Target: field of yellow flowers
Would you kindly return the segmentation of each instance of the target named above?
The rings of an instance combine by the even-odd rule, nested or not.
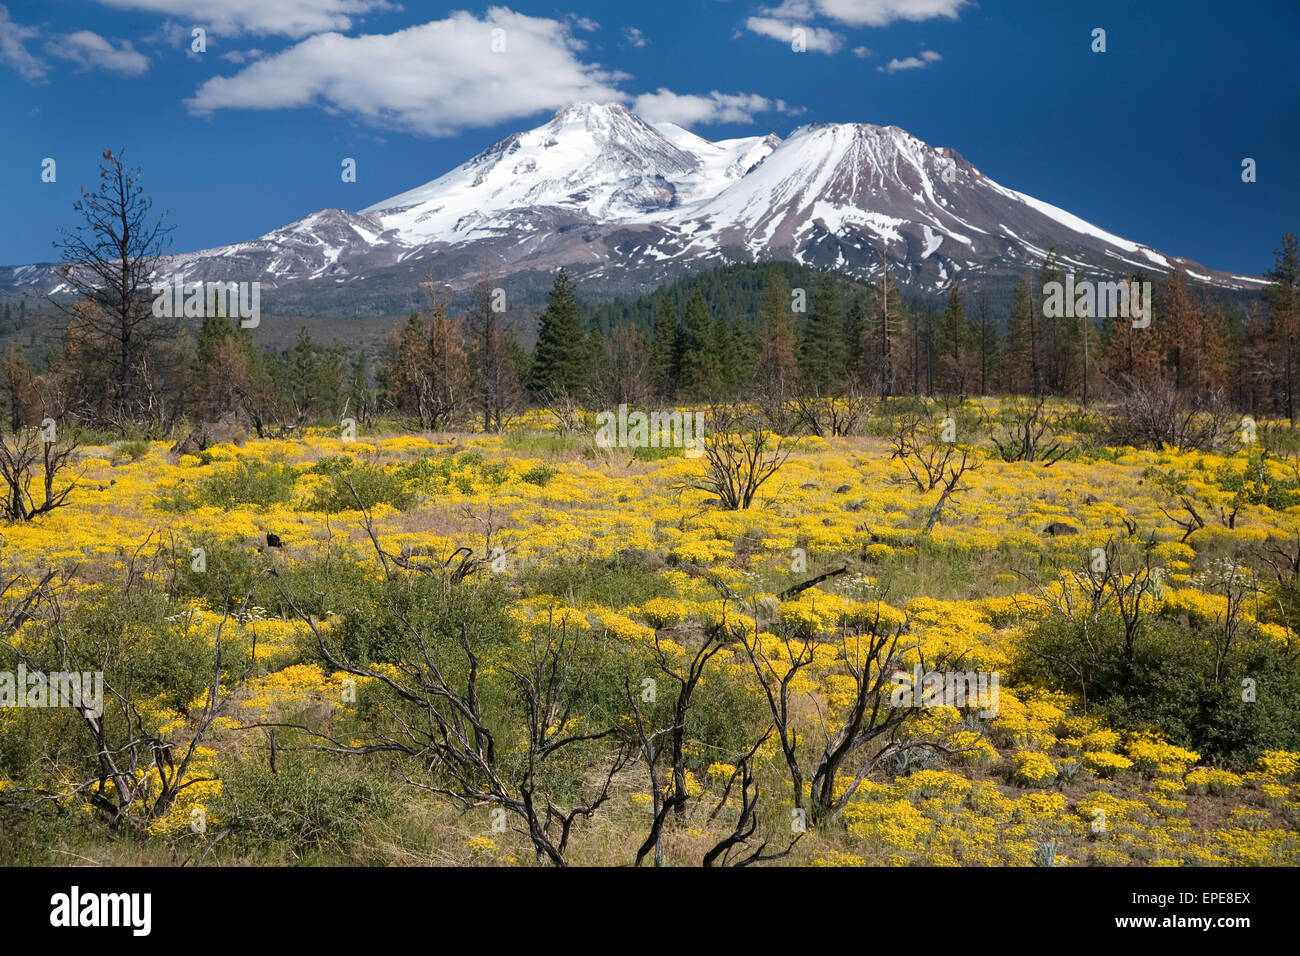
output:
[[[386,573],[375,553],[441,570],[478,558],[463,587],[498,587],[515,642],[536,641],[558,625],[654,676],[664,698],[674,685],[638,657],[657,644],[675,661],[690,658],[690,629],[723,622],[748,638],[779,681],[791,647],[808,648],[809,663],[788,682],[790,714],[807,754],[818,750],[854,703],[845,634],[883,620],[900,635],[901,671],[941,658],[1000,679],[994,714],[942,704],[920,708],[905,735],[938,744],[840,777],[836,812],[808,817],[795,808],[789,771],[744,642],[730,642],[707,665],[685,739],[687,807],[661,834],[664,862],[692,864],[731,829],[738,764],[747,752],[759,795],[757,833],[794,865],[1271,865],[1300,863],[1300,749],[1285,722],[1260,731],[1261,746],[1235,741],[1198,752],[1188,721],[1121,701],[1088,700],[1050,667],[1055,630],[1093,620],[1086,572],[1121,553],[1140,556],[1149,586],[1131,597],[1147,626],[1208,660],[1234,639],[1272,642],[1277,660],[1296,665],[1284,560],[1300,538],[1300,503],[1287,496],[1296,475],[1285,457],[1247,446],[1210,453],[1099,447],[1075,435],[1076,451],[1054,464],[999,459],[977,426],[958,419],[974,463],[928,533],[924,527],[943,489],[920,489],[891,450],[888,418],[855,437],[802,437],[747,510],[726,511],[694,484],[706,462],[676,450],[604,448],[534,412],[500,434],[373,434],[345,442],[329,429],[176,457],[165,444],[83,446],[70,504],[37,520],[0,529],[0,561],[16,595],[51,570],[59,574],[60,627],[93,633],[116,608],[112,633],[165,676],[151,682],[133,670],[140,719],[175,762],[146,757],[137,772],[143,794],[158,794],[193,741],[186,782],[141,828],[125,828],[92,797],[124,788],[80,767],[75,719],[21,708],[0,710],[0,813],[11,814],[0,852],[18,862],[45,862],[64,854],[111,862],[256,862],[530,864],[537,858],[525,834],[493,817],[491,801],[452,800],[393,748],[358,756],[362,744],[405,739],[382,679],[333,669],[318,647],[332,635],[379,672],[401,675],[402,663],[383,658],[390,624],[365,629],[365,603],[322,570],[344,565],[373,584]],[[598,811],[576,823],[569,863],[631,863],[659,804],[636,753]],[[1237,656],[1227,647],[1215,677],[1244,708],[1266,702],[1277,681]],[[6,639],[17,647],[42,648],[55,624],[37,612]],[[571,720],[631,726],[635,715],[603,702]],[[215,665],[221,709],[201,728]],[[481,653],[485,674],[513,659]],[[780,598],[795,585],[843,568],[817,583]]]

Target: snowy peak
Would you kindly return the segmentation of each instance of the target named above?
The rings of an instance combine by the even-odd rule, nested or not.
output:
[[[1156,276],[1182,266],[1195,279],[1228,288],[1258,290],[1263,279],[1220,273],[1112,234],[1055,206],[995,183],[951,148],[934,148],[899,127],[856,123],[813,123],[796,128],[784,141],[773,134],[712,141],[673,123],[649,123],[621,104],[582,102],[561,108],[539,127],[509,135],[434,180],[356,212],[326,209],[249,241],[168,259],[167,271],[195,281],[263,280],[296,309],[324,314],[404,308],[414,285],[429,267],[454,286],[468,281],[489,260],[503,277],[515,273],[544,274],[564,265],[593,294],[635,295],[683,273],[742,260],[789,259],[870,279],[887,259],[897,280],[914,292],[937,293],[965,277],[1012,285],[1056,250],[1063,270],[1120,278],[1140,269]],[[45,267],[0,270],[0,291],[57,284],[57,273]]]
[[[385,225],[412,239],[470,241],[491,233],[497,227],[516,228],[534,211],[544,207],[568,213],[574,221],[619,221],[678,205],[678,188],[694,194],[704,165],[701,158],[673,142],[620,104],[579,103],[562,109],[540,127],[505,138],[456,169],[427,184],[369,207],[365,212],[378,215]]]

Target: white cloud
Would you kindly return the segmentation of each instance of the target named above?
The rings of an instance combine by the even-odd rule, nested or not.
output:
[[[592,19],[585,17],[571,15],[571,19],[575,26],[587,32],[594,32],[600,30],[600,24]]]
[[[661,87],[654,93],[642,94],[635,99],[632,110],[649,122],[670,122],[684,126],[705,125],[728,122],[733,123],[752,123],[755,113],[770,112],[794,112],[781,100],[773,101],[756,94],[724,94],[714,90],[707,96],[689,94],[678,94]]]
[[[799,20],[803,21],[812,19],[817,13],[814,3],[810,0],[785,0],[777,8],[761,9],[761,12],[766,13],[778,18]]]
[[[972,0],[812,0],[812,4],[820,14],[846,24],[856,26],[884,27],[896,21],[918,22],[941,17],[957,20],[960,12]],[[794,0],[794,7],[806,8],[810,5],[806,0]]]
[[[139,10],[178,17],[184,22],[206,27],[216,34],[233,35],[246,32],[265,35],[282,35],[297,38],[325,31],[350,29],[353,25],[352,16],[372,11],[395,9],[387,0],[99,0],[103,4],[114,8]]]
[[[772,38],[785,43],[792,43],[795,29],[802,31],[806,51],[835,54],[843,45],[843,37],[829,29],[795,24],[787,21],[766,17],[749,17],[746,22],[746,28],[751,32]]]
[[[222,109],[287,109],[317,106],[357,117],[368,124],[435,136],[454,135],[463,129],[490,126],[583,100],[607,101],[627,99],[614,85],[627,76],[579,61],[574,54],[580,46],[564,22],[524,15],[493,6],[482,20],[465,11],[391,34],[348,37],[335,33],[320,34],[250,65],[231,77],[215,77],[203,83],[186,103],[192,113],[203,115]],[[492,53],[496,30],[505,42],[505,52]]]
[[[80,64],[83,69],[98,69],[128,75],[136,75],[146,72],[149,66],[148,58],[137,52],[128,40],[115,43],[87,29],[53,38],[45,47],[49,53]]]
[[[230,51],[220,55],[220,59],[237,64],[241,64],[254,61],[263,56],[263,51],[256,48],[245,51]]]
[[[874,51],[864,46],[859,46],[852,49],[852,53],[855,57],[862,58],[867,58],[874,55]]]
[[[900,71],[925,68],[928,64],[942,60],[942,56],[935,51],[923,50],[918,57],[908,57],[903,59],[893,58],[884,66],[877,68],[878,70],[892,74]]]
[[[183,46],[189,48],[192,39],[191,28],[172,20],[166,20],[151,33],[141,38],[141,42],[152,45],[161,45],[176,48]]]
[[[0,5],[0,63],[6,63],[14,68],[26,81],[37,82],[43,80],[47,71],[46,64],[26,50],[25,41],[35,38],[38,33],[36,28],[24,26],[10,19],[6,6]]]
[[[628,43],[634,47],[639,48],[643,48],[648,45],[649,41],[644,35],[640,29],[635,27],[628,27],[625,31],[625,38]]]

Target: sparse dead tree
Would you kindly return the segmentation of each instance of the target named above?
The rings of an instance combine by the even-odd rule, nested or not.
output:
[[[562,435],[583,434],[589,431],[590,427],[585,410],[575,395],[564,389],[549,390],[541,396],[542,406],[555,423],[557,432]]]
[[[669,814],[685,803],[689,795],[674,788],[670,793],[666,790],[659,764],[664,751],[659,741],[672,733],[672,727],[651,731],[647,729],[641,709],[629,681],[625,680],[624,686],[633,715],[640,757],[644,759],[651,784],[652,806],[652,820],[649,832],[636,854],[634,865],[640,866],[646,855],[654,850],[654,866],[661,866],[664,860],[662,833]]]
[[[809,396],[792,398],[787,404],[790,417],[796,425],[805,429],[814,436],[826,438],[856,434],[874,407],[874,402],[855,387],[849,387],[844,395],[836,397]]]
[[[850,677],[854,696],[844,716],[832,724],[823,712],[819,724],[825,741],[810,774],[805,773],[799,752],[800,740],[791,703],[791,687],[798,673],[815,665],[820,643],[783,625],[775,633],[761,634],[756,629],[753,637],[736,630],[766,700],[791,779],[796,810],[804,808],[804,779],[809,779],[808,794],[814,816],[821,819],[842,809],[881,762],[896,754],[925,748],[947,754],[952,751],[937,741],[907,739],[903,730],[915,713],[911,707],[893,707],[894,675],[903,669],[904,656],[917,647],[900,643],[907,622],[891,628],[882,620],[879,606],[874,619],[867,627],[843,627],[839,633],[837,658],[828,669]],[[846,771],[853,773],[853,780],[841,791],[837,781]],[[946,657],[930,661],[929,667],[943,667]],[[773,638],[778,646],[774,655],[768,649]]]
[[[509,352],[509,338],[505,323],[506,309],[504,290],[497,285],[497,279],[490,266],[485,264],[473,288],[467,319],[467,324],[471,343],[470,360],[479,410],[483,417],[483,429],[488,432],[500,432],[511,412],[520,406],[525,398],[523,388]]]
[[[912,416],[901,419],[890,441],[892,447],[891,460],[899,460],[905,472],[905,476],[893,480],[903,483],[910,481],[921,492],[931,491],[942,482],[954,457],[960,450],[964,460],[966,454],[965,450],[950,442],[935,442],[924,439],[919,434],[923,428],[928,430],[934,427],[932,421]]]
[[[896,754],[924,748],[948,754],[949,749],[935,741],[907,740],[901,736],[902,727],[916,714],[912,708],[892,706],[893,675],[901,670],[906,647],[899,647],[906,622],[890,628],[881,620],[879,608],[870,626],[844,629],[840,641],[839,667],[853,680],[853,699],[846,715],[833,729],[826,727],[826,740],[810,780],[810,794],[815,815],[823,816],[840,811],[852,798],[866,778],[885,760]],[[837,782],[853,756],[865,754],[853,771],[853,778],[840,794]],[[943,667],[945,658],[930,661],[929,667]]]
[[[1232,557],[1219,563],[1211,585],[1225,596],[1226,606],[1222,617],[1216,616],[1215,625],[1211,630],[1211,642],[1215,653],[1214,680],[1219,685],[1225,680],[1228,659],[1241,631],[1243,607],[1247,599],[1259,592],[1253,572],[1240,562],[1240,554],[1235,553]]]
[[[1112,386],[1115,396],[1110,424],[1110,439],[1113,443],[1158,449],[1167,445],[1179,450],[1213,451],[1221,447],[1232,432],[1233,414],[1219,393],[1177,388],[1166,382],[1144,383],[1131,376],[1123,375]]]
[[[952,500],[952,496],[961,489],[960,482],[966,472],[975,470],[979,467],[973,463],[968,462],[967,452],[963,448],[960,461],[950,461],[944,466],[945,470],[941,473],[940,482],[942,489],[941,495],[929,514],[923,533],[929,534],[937,523],[945,507]]]
[[[47,440],[41,429],[21,429],[7,438],[0,432],[0,484],[3,488],[3,498],[0,502],[0,517],[9,522],[26,522],[64,506],[77,483],[75,478],[60,487],[60,475],[69,468],[78,446],[75,442],[58,443]],[[32,484],[39,480],[38,491],[33,491]]]
[[[786,857],[807,831],[797,832],[785,849],[772,853],[764,853],[769,841],[763,841],[751,852],[732,857],[732,853],[737,847],[748,846],[758,827],[757,808],[760,794],[751,766],[754,756],[772,733],[769,727],[747,754],[738,761],[725,786],[723,794],[709,817],[712,821],[728,805],[736,780],[740,779],[739,810],[732,831],[704,854],[702,861],[704,868],[716,865],[741,867]]]
[[[1004,440],[992,435],[991,440],[1003,462],[1041,462],[1046,468],[1062,459],[1069,451],[1056,436],[1044,412],[1045,398],[1039,397],[1036,403],[1019,407],[1014,413],[1012,425],[1007,428]]]
[[[449,585],[458,584],[498,562],[517,549],[518,543],[504,547],[499,543],[501,530],[496,520],[495,509],[489,505],[486,515],[478,514],[468,507],[462,509],[462,514],[478,523],[482,527],[483,548],[480,553],[467,546],[458,546],[450,554],[434,563],[418,560],[422,555],[405,548],[398,554],[383,547],[375,531],[371,514],[350,481],[346,483],[362,514],[362,524],[387,578],[391,580],[395,575],[395,569],[423,574]]]
[[[80,305],[64,306],[52,299],[53,305],[72,314],[87,339],[80,354],[105,372],[110,394],[97,397],[108,402],[107,421],[120,426],[147,413],[150,394],[148,363],[172,332],[171,324],[154,316],[152,284],[171,229],[152,217],[152,204],[142,191],[139,170],[132,171],[110,150],[104,150],[98,188],[93,192],[82,189],[74,208],[83,221],[55,244],[62,254],[61,278],[78,296]]]
[[[652,377],[650,366],[649,342],[640,330],[633,326],[618,326],[612,330],[608,338],[603,340],[601,360],[593,370],[589,391],[590,402],[597,408],[616,408],[621,404],[632,406],[648,404],[653,399]]]
[[[1160,570],[1152,567],[1152,554],[1157,541],[1153,533],[1146,540],[1139,537],[1138,549],[1124,548],[1114,539],[1085,559],[1082,570],[1066,575],[1051,588],[1035,582],[1035,604],[1043,611],[1079,623],[1079,638],[1068,658],[1046,650],[1033,640],[1027,641],[1025,647],[1031,654],[1066,668],[1077,682],[1084,712],[1097,689],[1103,697],[1115,691],[1101,676],[1106,653],[1096,634],[1104,618],[1114,613],[1123,630],[1121,658],[1123,667],[1118,680],[1127,681],[1135,671],[1139,637],[1145,612],[1143,602],[1147,595],[1156,593],[1160,586]]]
[[[287,725],[325,743],[303,745],[303,749],[359,756],[385,751],[410,757],[433,773],[433,783],[405,778],[408,785],[449,798],[462,812],[481,807],[499,808],[519,819],[539,861],[566,866],[566,852],[576,821],[591,818],[610,797],[613,780],[634,759],[638,748],[617,725],[585,731],[575,719],[590,680],[577,658],[581,644],[563,624],[550,623],[545,634],[529,641],[524,665],[501,665],[513,680],[514,702],[525,716],[523,747],[516,753],[502,754],[482,704],[482,665],[470,641],[464,621],[456,637],[463,677],[454,679],[450,662],[434,648],[432,640],[399,608],[390,609],[416,648],[410,660],[397,669],[375,669],[349,660],[332,650],[317,624],[281,586],[279,593],[297,617],[310,627],[323,660],[335,670],[377,681],[414,711],[410,718],[401,718],[394,733],[379,733],[368,743],[343,742],[304,725]],[[597,767],[569,801],[561,803],[548,784],[552,766],[573,752],[568,769]],[[589,746],[603,741],[613,745],[597,755]]]
[[[1161,508],[1163,514],[1184,530],[1180,540],[1181,544],[1196,531],[1205,527],[1205,522],[1188,496],[1178,496],[1186,515],[1184,519],[1171,514],[1167,509]],[[1236,513],[1235,508],[1231,516],[1234,523]]]
[[[120,661],[121,648],[110,644],[95,650],[102,656],[87,662],[84,648],[75,647],[64,627],[61,605],[51,571],[5,620],[7,624],[35,615],[41,606],[49,656],[45,660],[34,655],[29,641],[20,646],[0,642],[32,672],[51,674],[83,671],[88,663],[105,676],[99,713],[83,691],[75,709],[90,747],[76,762],[96,769],[78,776],[65,773],[57,786],[15,787],[0,793],[6,804],[33,812],[74,799],[85,800],[111,829],[144,834],[152,822],[166,816],[184,790],[218,779],[191,771],[200,747],[209,736],[216,720],[228,711],[232,697],[241,692],[257,661],[255,633],[247,657],[247,664],[241,673],[226,674],[224,631],[231,618],[245,615],[254,589],[269,570],[256,576],[237,613],[228,604],[214,634],[211,682],[207,686],[202,709],[190,711],[184,726],[171,735],[152,734],[142,703],[132,696],[128,680],[116,687],[107,676]]]
[[[960,483],[965,474],[980,467],[970,459],[970,450],[951,441],[933,442],[922,437],[922,433],[936,427],[928,415],[902,418],[891,438],[892,453],[889,460],[899,460],[904,474],[891,478],[895,483],[910,484],[923,494],[940,487],[940,497],[931,509],[923,533],[930,533],[955,494],[963,489]]]
[[[783,622],[779,624],[780,659],[775,661],[762,650],[758,619],[756,610],[754,634],[750,637],[743,629],[738,633],[748,659],[766,698],[773,720],[773,725],[790,775],[795,809],[804,810],[804,785],[799,756],[800,737],[794,725],[791,708],[791,687],[800,672],[814,663],[816,644],[810,640],[796,640]]]
[[[768,432],[753,416],[741,413],[732,406],[714,406],[710,416],[710,432],[701,442],[705,467],[703,475],[687,486],[715,495],[722,508],[733,511],[748,509],[760,487],[782,467],[797,446],[797,439],[785,439]]]
[[[674,808],[679,818],[684,816],[685,806],[689,798],[686,785],[686,721],[692,697],[710,660],[725,648],[731,641],[729,630],[724,624],[715,624],[705,631],[701,642],[685,663],[675,660],[664,647],[656,631],[654,641],[654,657],[659,670],[677,684],[678,692],[673,705],[673,720],[668,730],[671,752],[672,799]]]

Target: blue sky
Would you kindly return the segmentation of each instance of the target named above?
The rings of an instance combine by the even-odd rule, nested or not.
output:
[[[57,228],[71,226],[78,187],[92,184],[101,150],[110,145],[143,171],[146,190],[175,225],[171,250],[186,251],[251,238],[324,207],[359,209],[434,178],[508,133],[538,125],[568,101],[621,99],[650,119],[672,119],[713,140],[772,131],[783,137],[801,123],[854,121],[900,126],[934,146],[950,146],[998,182],[1057,205],[1124,237],[1221,269],[1256,274],[1269,267],[1283,232],[1300,230],[1300,70],[1293,45],[1300,34],[1300,5],[1289,0],[1058,3],[1041,0],[657,0],[653,3],[519,2],[498,6],[355,0],[0,0],[0,178],[0,265],[50,260]],[[341,182],[342,158],[357,160],[357,182]],[[42,160],[56,160],[56,182],[41,182]],[[1242,183],[1241,163],[1256,160],[1257,182]],[[1093,53],[1092,30],[1106,30],[1106,53]],[[192,51],[194,26],[206,30],[206,52]],[[504,30],[505,52],[490,51],[493,29]],[[803,30],[804,52],[791,50],[795,28]]]

